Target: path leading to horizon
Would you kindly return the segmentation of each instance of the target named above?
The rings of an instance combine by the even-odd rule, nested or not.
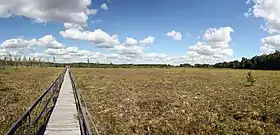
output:
[[[77,108],[76,107],[74,95],[71,82],[69,73],[69,69],[68,68],[65,74],[64,79],[64,80],[62,84],[58,99],[57,100],[56,105],[52,113],[46,128],[45,135],[81,135],[80,125],[79,124]]]

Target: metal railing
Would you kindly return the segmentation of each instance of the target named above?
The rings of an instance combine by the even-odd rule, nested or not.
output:
[[[47,124],[52,111],[53,110],[58,97],[61,86],[64,79],[64,74],[65,76],[66,69],[64,69],[56,79],[46,91],[38,98],[37,99],[26,111],[12,126],[6,134],[7,135],[12,135],[16,134],[23,135],[29,134],[27,135],[38,134],[42,134]]]
[[[80,124],[80,127],[82,135],[91,135],[93,134],[91,130],[90,126],[87,119],[88,117],[90,118],[89,114],[87,110],[87,108],[81,94],[78,89],[77,90],[76,84],[74,80],[73,74],[70,69],[69,72],[70,77],[72,85],[72,86],[74,93],[76,104],[77,109],[78,113],[79,120]],[[98,135],[100,133],[96,132],[94,132]],[[95,131],[97,131],[96,129]]]

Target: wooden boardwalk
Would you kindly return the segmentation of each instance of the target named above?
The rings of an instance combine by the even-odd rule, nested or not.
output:
[[[69,70],[68,68],[65,74],[64,79],[64,80],[62,84],[58,99],[56,103],[56,105],[52,113],[46,128],[45,135],[81,135],[81,132],[78,118],[77,116],[78,114],[76,106],[75,101],[74,95],[70,78],[69,74]]]

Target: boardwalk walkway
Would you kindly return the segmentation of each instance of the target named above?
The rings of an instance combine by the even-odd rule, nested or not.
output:
[[[76,105],[70,78],[69,73],[69,69],[67,69],[64,78],[57,102],[55,107],[52,113],[46,128],[45,135],[81,135],[81,132],[78,117]]]

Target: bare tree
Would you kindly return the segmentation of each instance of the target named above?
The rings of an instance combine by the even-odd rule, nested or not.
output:
[[[49,67],[49,57],[47,57],[46,67]]]
[[[41,67],[42,67],[42,63],[43,65],[41,58],[39,58],[38,61],[38,66]]]
[[[36,60],[34,56],[32,60],[33,66],[34,68],[36,65]]]
[[[17,64],[17,62],[18,60],[16,56],[14,56],[14,61],[13,62],[15,67],[19,66]]]
[[[57,62],[56,61],[55,56],[53,56],[53,63]]]
[[[12,54],[10,53],[8,54],[10,65],[10,66],[14,66],[13,65],[12,62],[13,64]]]
[[[7,66],[7,56],[5,56],[4,59],[5,63],[4,64],[4,68],[8,67]]]
[[[90,62],[89,58],[87,59],[88,67],[90,67]]]
[[[26,66],[28,66],[28,62],[26,57],[24,56],[22,61],[24,66],[28,67]]]
[[[31,57],[28,58],[28,64],[29,62],[28,66],[32,67],[33,63],[31,59]]]

